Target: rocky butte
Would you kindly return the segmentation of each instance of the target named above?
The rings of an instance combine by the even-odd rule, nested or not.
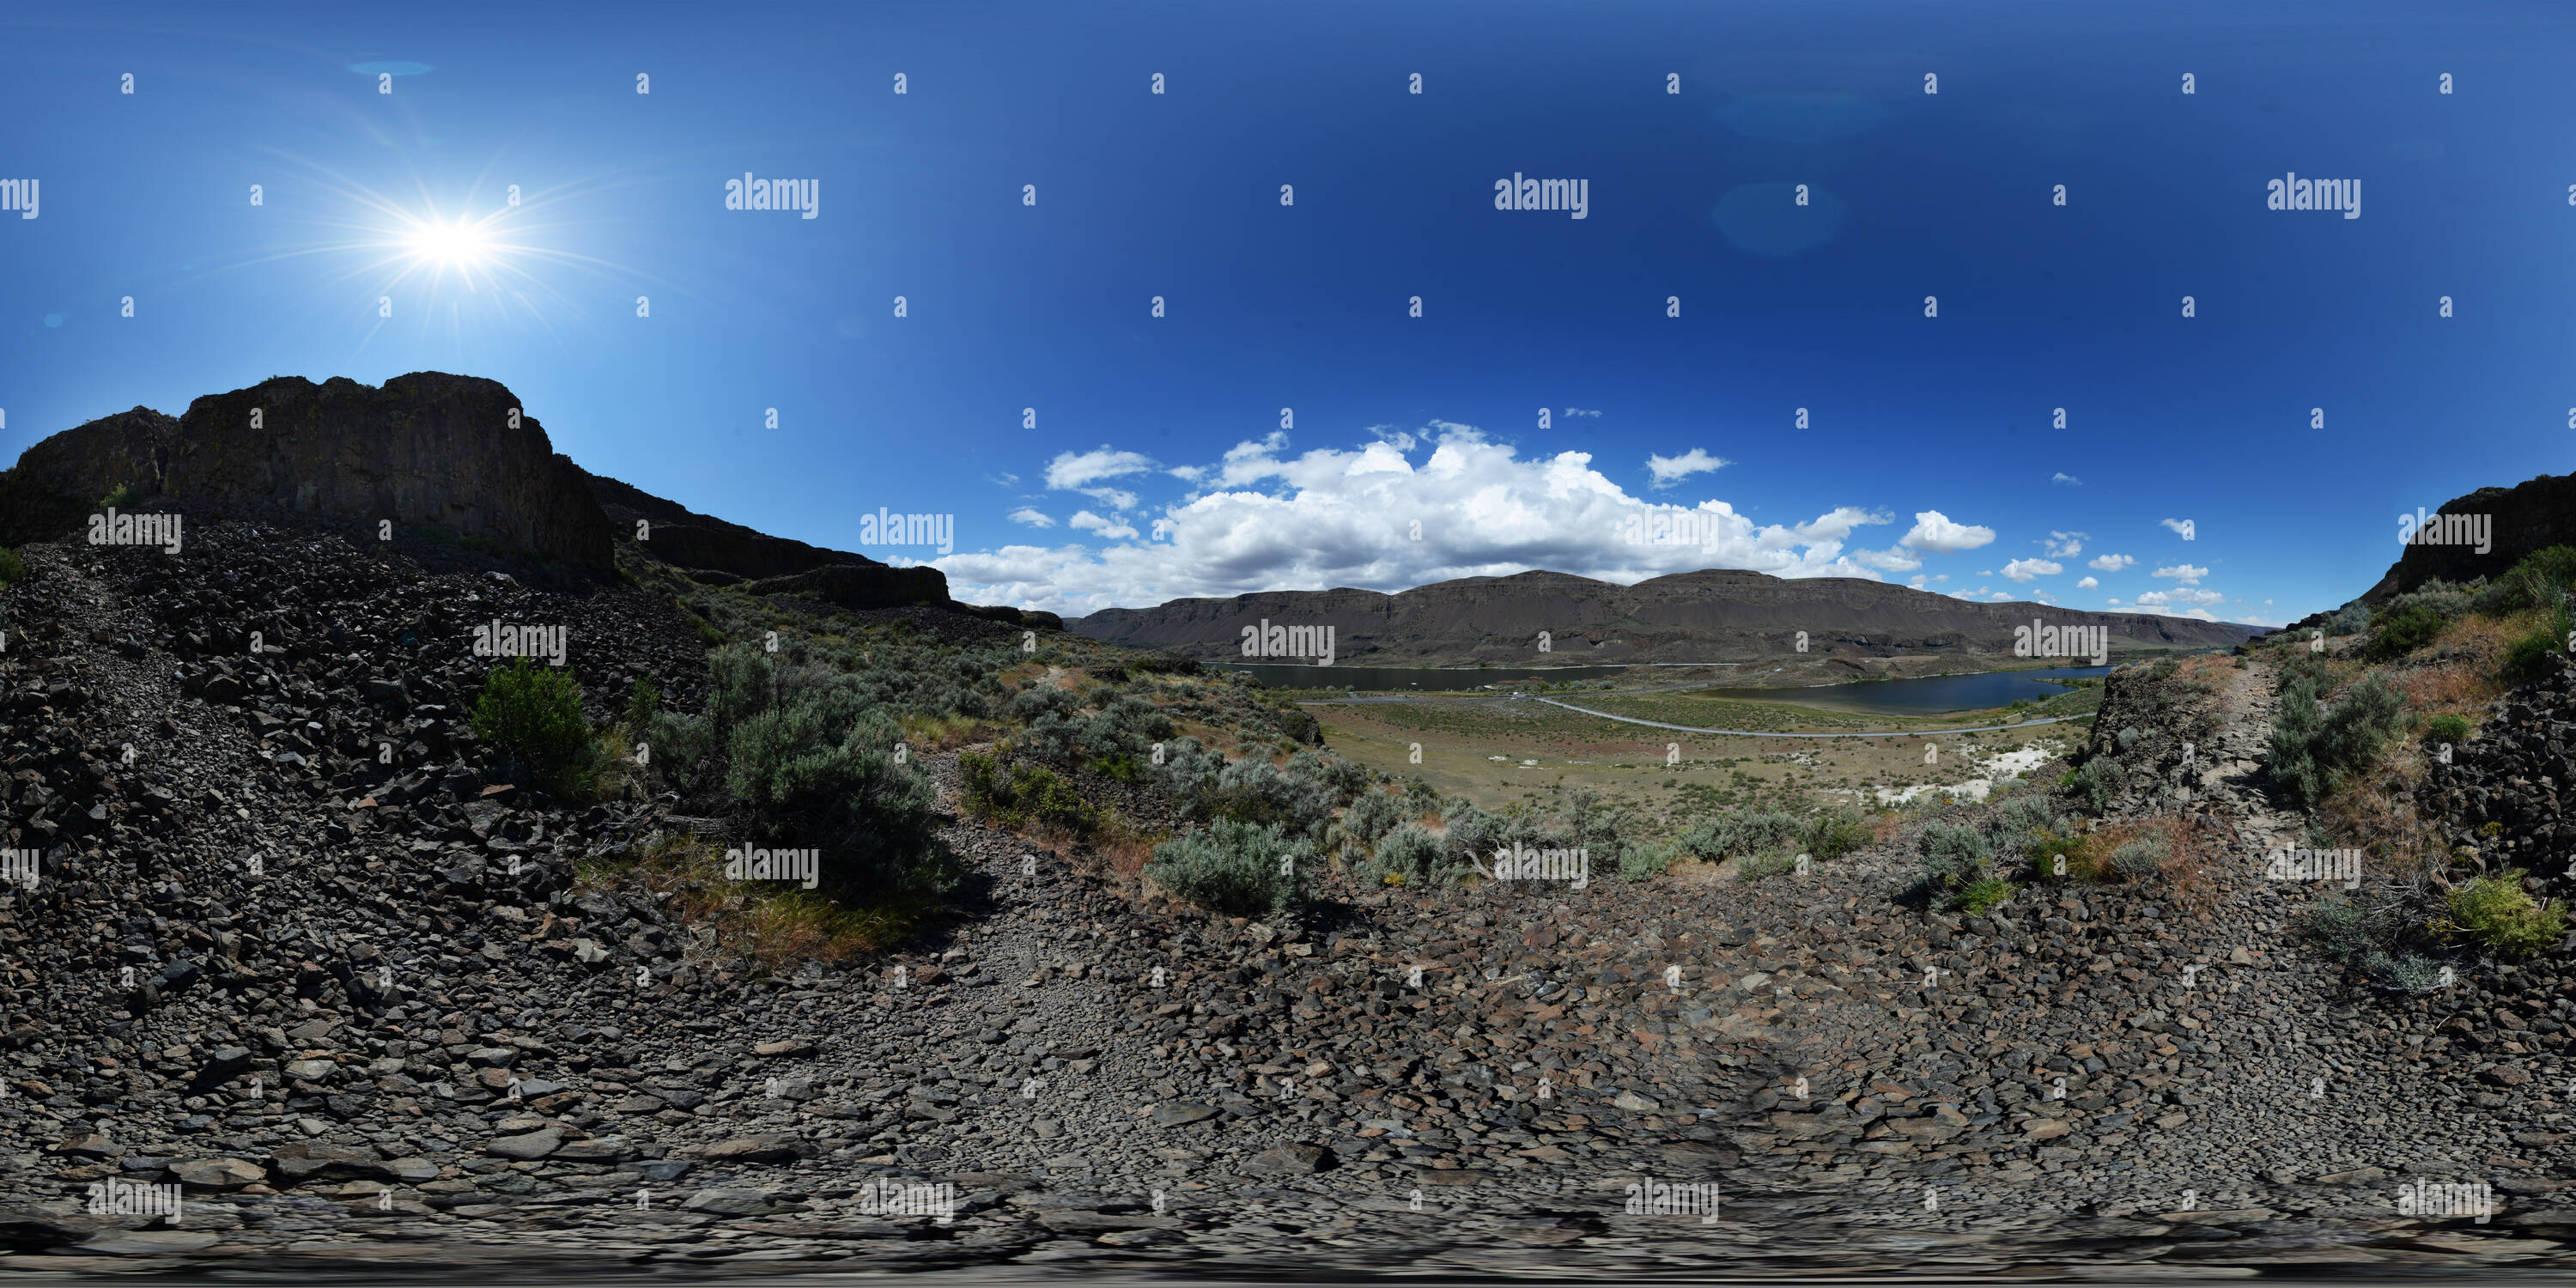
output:
[[[554,450],[543,426],[502,383],[472,376],[420,371],[372,387],[341,376],[317,384],[299,377],[276,377],[245,389],[200,397],[178,418],[141,406],[58,433],[32,446],[0,479],[0,546],[74,534],[110,493],[131,488],[129,511],[175,511],[212,517],[280,512],[369,523],[388,519],[406,536],[422,528],[493,543],[543,559],[608,572],[620,543],[711,584],[753,583],[754,592],[796,594],[854,610],[932,604],[1019,624],[1055,626],[1056,615],[1002,607],[980,608],[950,601],[943,572],[929,567],[896,568],[858,553],[814,547],[703,515],[610,478],[590,474]]]

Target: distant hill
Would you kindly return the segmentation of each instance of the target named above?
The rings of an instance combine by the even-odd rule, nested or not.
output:
[[[2150,614],[2079,612],[2029,602],[1975,603],[1886,583],[1844,578],[1785,579],[1751,571],[1707,570],[1655,578],[1628,586],[1548,571],[1440,582],[1393,594],[1346,588],[1174,600],[1152,608],[1103,610],[1068,622],[1069,629],[1114,642],[1162,648],[1207,660],[1240,660],[1240,628],[1261,623],[1334,626],[1338,664],[1427,666],[1738,661],[1794,657],[1797,632],[1807,632],[1809,655],[2011,657],[2016,625],[2101,626],[2112,648],[2230,648],[2267,628]],[[1542,657],[1536,643],[1544,630],[1552,650]]]

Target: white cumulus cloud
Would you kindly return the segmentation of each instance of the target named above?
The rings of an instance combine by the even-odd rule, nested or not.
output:
[[[1981,526],[1957,524],[1939,511],[1925,511],[1916,513],[1916,524],[1898,543],[1904,546],[1936,553],[1954,553],[1979,548],[1992,542],[1996,535],[1993,529]]]
[[[2042,559],[2020,559],[2007,563],[2002,571],[2005,577],[2016,582],[2026,582],[2037,576],[2062,574],[2063,567],[2058,563]]]
[[[1056,520],[1030,506],[1023,506],[1013,511],[1007,516],[1010,521],[1042,529],[1056,527]]]
[[[2139,562],[2132,557],[2118,554],[2105,554],[2090,560],[2088,566],[2103,572],[2118,572]]]
[[[1106,544],[1011,545],[939,558],[957,596],[969,602],[1015,604],[1077,615],[1112,606],[1149,606],[1180,597],[1225,597],[1257,590],[1354,587],[1391,591],[1454,578],[1549,569],[1628,585],[1655,576],[1713,568],[1755,570],[1782,577],[1846,577],[1877,580],[1914,560],[1914,550],[1874,552],[1866,563],[1850,543],[1859,528],[1892,522],[1888,514],[1846,505],[1802,521],[1760,522],[1715,499],[1684,507],[1631,493],[1596,469],[1589,453],[1572,451],[1531,458],[1467,425],[1435,421],[1414,435],[1373,432],[1359,446],[1290,452],[1284,433],[1241,442],[1200,466],[1196,488],[1170,501],[1149,504],[1131,521],[1083,510],[1069,526]],[[1098,480],[1158,468],[1140,454],[1104,449],[1058,457],[1048,476],[1084,489]],[[1945,541],[1992,540],[1928,513],[1917,519]]]
[[[2155,569],[2150,575],[2157,578],[2173,578],[2183,585],[2195,585],[2209,574],[2209,569],[2205,567],[2198,567],[2185,563]]]
[[[2098,579],[2087,575],[2077,583],[2077,589],[2096,589],[2099,584]]]

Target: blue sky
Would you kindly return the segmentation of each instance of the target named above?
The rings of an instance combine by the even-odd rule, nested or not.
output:
[[[84,419],[295,375],[368,381],[428,368],[501,379],[577,462],[699,509],[787,536],[945,568],[959,597],[1068,611],[1269,588],[1376,587],[1543,567],[1625,581],[1704,565],[1881,578],[1949,593],[2278,623],[2358,595],[2398,553],[2395,517],[2477,488],[2569,469],[2576,368],[2567,358],[2576,11],[2540,5],[2016,4],[1300,4],[1199,5],[439,6],[98,7],[0,10],[0,177],[39,180],[38,218],[0,213],[0,460]],[[956,515],[952,551],[863,545],[859,519],[882,508]],[[2359,181],[2361,216],[2267,209],[2265,182],[2288,174]],[[1494,209],[1494,181],[1514,174],[1585,181],[1587,214]],[[817,215],[725,208],[727,178],[813,180]],[[1637,544],[1626,524],[1652,514],[1687,541]]]

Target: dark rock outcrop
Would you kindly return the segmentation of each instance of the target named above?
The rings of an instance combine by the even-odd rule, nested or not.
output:
[[[2078,612],[2027,602],[1981,603],[1855,578],[1782,579],[1751,571],[1705,570],[1650,579],[1630,587],[1549,571],[1443,581],[1392,595],[1356,589],[1256,593],[1227,599],[1180,599],[1149,609],[1108,609],[1074,620],[1073,630],[1121,643],[1164,648],[1209,660],[1238,659],[1240,629],[1262,621],[1335,626],[1338,661],[1389,665],[1686,662],[1792,654],[1798,632],[1807,632],[1809,652],[1884,657],[1899,653],[2012,654],[2015,628],[2032,622],[2108,626],[2111,647],[2222,648],[2241,643],[2258,628],[2152,614]],[[1548,655],[1535,650],[1540,631],[1551,635]]]
[[[554,452],[540,424],[505,386],[487,379],[427,372],[395,377],[378,389],[339,377],[317,385],[299,377],[277,377],[250,388],[196,399],[181,420],[163,488],[174,503],[267,504],[304,512],[436,527],[463,536],[487,539],[556,559],[605,568],[613,564],[610,527],[574,464]]]
[[[2504,573],[2532,552],[2560,544],[2576,544],[2576,473],[2557,476],[2540,475],[2513,487],[2485,487],[2442,504],[2434,514],[2486,516],[2491,537],[2490,549],[2482,555],[2471,545],[2407,545],[2385,576],[2360,598],[2363,603],[2374,607],[2436,578],[2456,583]]]
[[[299,377],[278,377],[245,389],[198,398],[178,420],[142,407],[58,433],[30,448],[0,480],[0,542],[57,538],[77,530],[99,499],[120,486],[132,486],[143,505],[202,514],[266,508],[443,530],[457,536],[485,539],[550,558],[605,568],[613,562],[609,525],[570,460],[554,453],[540,424],[502,384],[480,378],[425,372],[397,377],[376,388],[338,377],[318,385]]]
[[[649,539],[638,542],[639,549],[662,561],[686,570],[709,570],[748,580],[785,577],[838,565],[884,567],[883,562],[861,554],[817,547],[768,534],[693,511],[618,480],[585,472],[581,474],[594,499],[614,523],[618,540],[636,542],[639,521],[649,525]],[[946,599],[944,575],[936,599]]]
[[[52,538],[79,528],[98,501],[121,486],[130,486],[143,498],[159,494],[179,421],[162,413],[139,406],[51,436],[27,449],[14,468],[0,473],[0,546]]]
[[[915,604],[944,606],[949,604],[944,573],[929,567],[894,568],[881,564],[837,564],[791,575],[762,579],[746,587],[752,594],[795,594],[854,610],[898,607]]]

